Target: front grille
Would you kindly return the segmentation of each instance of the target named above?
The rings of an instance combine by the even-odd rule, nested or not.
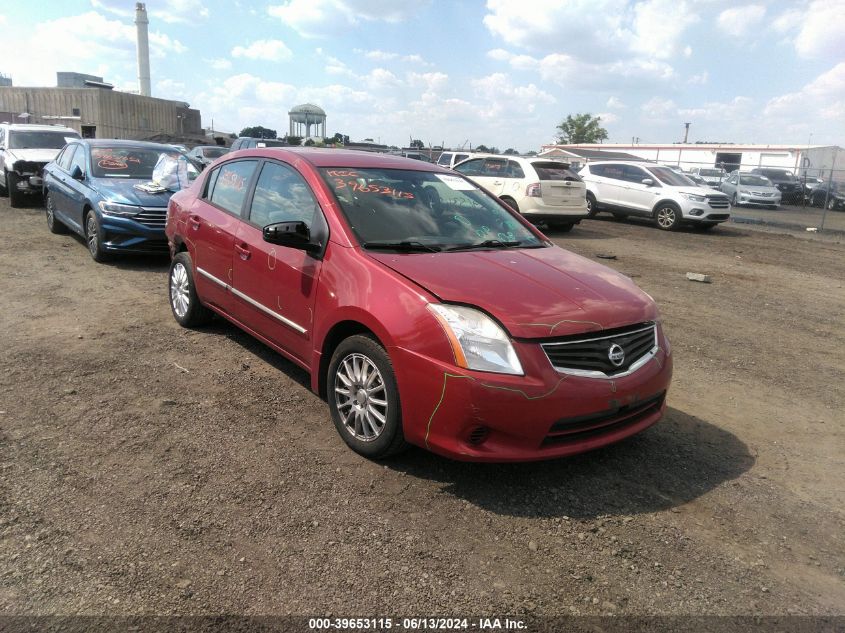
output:
[[[722,221],[726,220],[731,216],[728,214],[708,214],[705,219],[711,220],[715,220]]]
[[[150,228],[165,228],[167,209],[166,207],[142,207],[142,211],[133,217],[134,220]]]
[[[569,336],[542,343],[541,346],[555,369],[563,373],[595,377],[611,377],[628,372],[635,364],[654,353],[657,349],[656,326],[654,322],[647,322],[621,328],[588,334]],[[624,355],[621,363],[617,364],[611,361],[611,347],[620,347]]]
[[[25,175],[32,175],[41,176],[43,168],[45,167],[46,163],[31,161],[27,161],[19,160],[12,165],[13,169],[19,173]]]
[[[711,208],[729,208],[729,200],[727,196],[707,196],[708,203]]]
[[[665,398],[665,391],[655,396],[645,400],[617,407],[594,414],[562,419],[554,423],[542,443],[543,447],[552,446],[579,441],[614,432],[633,426],[660,410]]]

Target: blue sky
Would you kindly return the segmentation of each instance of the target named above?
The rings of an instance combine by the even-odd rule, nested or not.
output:
[[[245,1],[153,0],[146,3],[150,18],[153,96],[184,100],[202,111],[204,125],[231,132],[252,124],[287,131],[287,110],[300,103],[314,102],[328,111],[328,133],[341,132],[356,140],[367,137],[402,146],[412,137],[436,145],[484,144],[527,151],[554,140],[557,125],[568,113],[585,112],[601,115],[611,142],[672,142],[682,139],[684,121],[691,121],[690,140],[748,143],[845,143],[845,0],[774,1],[745,3],[716,0],[298,0]],[[0,72],[12,76],[15,85],[55,85],[56,70],[99,74],[122,90],[137,90],[133,17],[134,2],[87,0],[31,3],[6,0],[0,8],[0,30],[5,34]]]

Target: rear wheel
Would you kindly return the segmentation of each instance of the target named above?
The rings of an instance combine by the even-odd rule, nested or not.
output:
[[[168,286],[171,309],[175,319],[182,327],[191,328],[202,326],[209,322],[212,317],[212,312],[201,304],[196,291],[192,273],[193,268],[190,256],[187,252],[180,252],[172,260],[169,273],[169,282]]]
[[[55,217],[55,209],[52,195],[48,190],[45,194],[45,199],[46,219],[48,228],[52,234],[62,234],[67,233],[67,227]]]
[[[16,184],[21,180],[15,173],[6,173],[6,187],[10,200],[10,206],[13,208],[18,208],[24,206],[24,194],[19,191]]]
[[[365,335],[354,335],[342,341],[333,354],[328,370],[327,381],[328,400],[332,418],[338,432],[349,447],[356,452],[369,458],[378,459],[388,457],[399,452],[407,447],[403,432],[399,395],[391,362],[384,348],[372,337]]]
[[[681,212],[677,205],[670,203],[660,203],[654,213],[655,223],[659,229],[668,231],[675,230],[680,226],[681,220]]]
[[[513,198],[506,196],[499,199],[515,211],[519,213],[519,208],[516,202]]]
[[[586,202],[588,214],[588,217],[595,217],[598,212],[598,206],[597,201],[595,197],[591,192],[586,192]]]

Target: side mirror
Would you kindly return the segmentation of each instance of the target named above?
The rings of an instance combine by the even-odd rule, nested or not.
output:
[[[641,180],[641,183],[647,186],[652,186],[656,183],[653,179],[649,178],[645,178]]]
[[[281,222],[268,225],[263,228],[263,238],[266,242],[307,251],[308,252],[318,251],[322,245],[311,242],[311,237],[309,227],[305,222],[299,221],[290,221],[288,222]]]
[[[71,177],[75,180],[82,181],[85,179],[85,175],[79,165],[75,165],[71,172]]]

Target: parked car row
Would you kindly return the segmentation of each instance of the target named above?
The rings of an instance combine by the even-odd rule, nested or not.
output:
[[[670,349],[653,300],[622,274],[555,246],[517,211],[462,174],[417,160],[362,152],[300,148],[257,148],[227,153],[196,174],[192,185],[171,195],[142,185],[162,151],[178,152],[171,147],[128,141],[72,139],[45,171],[47,228],[54,232],[70,229],[82,235],[97,262],[116,249],[155,251],[166,245],[171,257],[167,288],[173,317],[183,327],[201,327],[214,313],[244,329],[311,374],[311,388],[326,398],[337,432],[355,452],[380,459],[413,444],[457,460],[516,461],[543,459],[591,450],[640,432],[661,419],[672,372]],[[524,179],[537,181],[545,205],[548,183],[569,182],[564,188],[583,192],[584,183],[563,166],[542,161],[520,164]],[[550,201],[558,200],[564,193],[550,191]]]

